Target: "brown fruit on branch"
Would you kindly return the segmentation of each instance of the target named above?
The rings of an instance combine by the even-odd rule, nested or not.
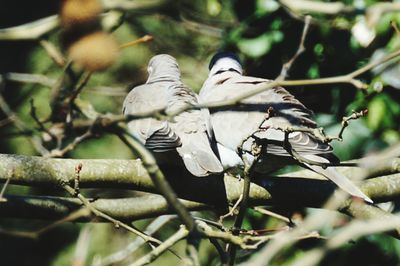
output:
[[[78,65],[88,71],[101,71],[106,69],[112,65],[116,60],[118,56],[119,52],[119,48],[117,43],[111,35],[105,32],[97,31],[84,36],[71,44],[68,50],[70,59]]]
[[[60,13],[63,26],[66,27],[76,26],[82,24],[93,23],[98,20],[98,16],[102,11],[103,9],[101,5],[98,0],[63,0],[61,6],[61,11]]]

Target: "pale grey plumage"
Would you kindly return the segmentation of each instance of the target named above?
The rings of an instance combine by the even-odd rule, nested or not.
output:
[[[214,130],[222,162],[225,166],[240,161],[238,154],[241,147],[245,152],[242,158],[252,164],[254,157],[249,153],[257,138],[268,141],[266,153],[262,155],[260,162],[256,164],[255,171],[264,173],[275,171],[286,165],[296,163],[296,162],[283,146],[285,136],[281,129],[291,126],[295,126],[315,128],[316,124],[312,119],[312,112],[308,109],[292,95],[282,87],[274,87],[242,101],[240,105],[228,108],[222,111],[211,113],[211,123]],[[210,74],[200,92],[201,101],[208,102],[220,101],[236,97],[253,88],[258,84],[272,82],[269,80],[247,76],[243,76],[241,67],[232,55],[225,56],[221,54],[216,56],[210,70]],[[320,141],[310,134],[301,132],[294,132],[289,135],[289,142],[293,149],[304,158],[322,163],[338,162],[337,158],[332,152],[332,147]],[[349,180],[344,176],[329,168],[324,170],[321,166],[311,165],[304,165],[331,180],[351,195],[362,198],[369,202],[373,202]],[[271,113],[267,112],[268,108]]]
[[[177,151],[189,172],[196,176],[205,176],[211,173],[218,173],[223,171],[222,165],[212,149],[212,140],[208,133],[207,128],[208,115],[207,111],[201,110],[189,110],[176,116],[170,121],[161,121],[153,118],[149,118],[133,120],[128,123],[128,127],[131,133],[139,139],[148,149],[152,150],[161,163],[167,163],[172,164],[177,163],[170,161],[175,158],[172,154]],[[133,88],[124,101],[123,110],[123,114],[138,114],[159,109],[165,109],[167,114],[175,111],[187,104],[197,104],[197,95],[183,84],[180,78],[180,73],[178,65],[175,58],[164,54],[153,57],[150,61],[148,67],[149,76],[146,84]]]

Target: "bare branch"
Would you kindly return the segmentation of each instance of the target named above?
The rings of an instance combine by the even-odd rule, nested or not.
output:
[[[165,198],[170,205],[175,209],[179,217],[186,226],[190,232],[195,232],[196,230],[195,222],[193,218],[182,203],[178,199],[174,191],[159,168],[153,155],[137,140],[131,135],[125,132],[124,133],[124,129],[120,128],[117,134],[120,139],[131,149],[134,154],[138,155],[143,160],[143,164],[151,178],[153,183]]]
[[[396,33],[399,38],[400,36],[400,30],[396,22],[395,21],[391,21],[391,25]]]
[[[148,42],[153,40],[153,36],[149,35],[146,35],[138,39],[131,42],[126,43],[119,46],[121,47],[118,48],[123,49],[129,47],[134,46],[138,44]]]
[[[56,80],[48,78],[47,76],[39,74],[16,73],[14,73],[10,72],[5,74],[4,73],[4,78],[9,81],[23,83],[30,83],[42,85],[46,87],[52,87],[56,84]]]
[[[141,258],[135,261],[131,266],[139,266],[148,264],[155,260],[157,258],[164,252],[181,240],[185,238],[189,235],[190,231],[183,226],[181,226],[179,230],[161,244],[150,252]]]
[[[17,26],[3,29],[0,29],[0,40],[36,40],[40,38],[44,35],[55,29],[59,26],[59,19],[57,15],[53,15],[48,17],[37,20],[36,21]]]
[[[6,189],[10,181],[10,178],[8,178],[5,183],[4,183],[2,188],[0,192],[0,203],[2,202],[6,202],[7,200],[4,196]]]
[[[400,227],[400,217],[394,215],[389,218],[383,220],[379,218],[373,219],[366,221],[355,220],[335,232],[333,236],[324,243],[321,247],[315,248],[305,253],[304,256],[292,263],[291,266],[306,266],[317,265],[322,260],[326,253],[338,248],[351,241],[366,235],[374,234],[391,230]]]
[[[45,50],[51,59],[58,65],[62,67],[65,65],[66,61],[66,60],[54,45],[50,42],[44,39],[41,39],[39,43]]]
[[[113,265],[124,260],[133,254],[144,242],[141,238],[137,237],[134,241],[129,244],[123,249],[109,255],[103,258],[95,257],[94,262],[93,260],[92,266],[102,266]],[[172,219],[176,217],[175,215],[163,215],[155,219],[148,225],[144,231],[144,233],[148,235],[152,235],[168,222]]]
[[[268,210],[260,207],[253,207],[254,210],[260,213],[277,219],[286,222],[284,223],[292,224],[293,222],[288,218],[284,216],[274,212]]]
[[[19,118],[17,114],[13,112],[9,105],[7,103],[3,96],[0,93],[0,108],[9,118],[11,117],[17,129],[21,131],[30,131],[30,130],[23,121]],[[43,146],[42,140],[37,136],[33,136],[28,139],[36,150],[36,151],[43,155],[47,155],[49,153],[47,149]],[[0,86],[1,84],[1,79],[0,81]]]
[[[329,14],[333,15],[333,14],[353,12],[354,11],[354,7],[350,6],[346,6],[346,5],[340,2],[324,3],[326,2],[318,2],[307,0],[280,0],[279,2],[283,5],[290,9],[290,10],[304,12],[313,12],[318,13]]]
[[[162,242],[152,237],[145,234],[137,229],[130,226],[112,217],[97,209],[91,204],[89,200],[85,198],[82,194],[79,193],[73,188],[64,182],[63,184],[61,184],[64,189],[73,196],[76,196],[85,206],[87,208],[95,215],[108,221],[113,223],[114,224],[116,228],[122,227],[128,231],[133,233],[137,235],[143,239],[146,242],[150,243],[150,245],[155,244],[161,244]]]
[[[283,65],[281,71],[279,75],[276,79],[279,80],[285,80],[292,65],[295,61],[305,50],[304,42],[308,31],[311,20],[311,16],[307,15],[304,20],[304,25],[301,37],[299,46],[296,52],[290,60]]]
[[[351,120],[355,120],[361,117],[364,117],[368,112],[368,110],[366,109],[359,112],[357,112],[353,111],[352,115],[351,115],[347,117],[343,117],[341,125],[342,125],[340,132],[339,131],[337,139],[342,140],[343,140],[343,138],[342,136],[346,127],[349,125],[349,121]]]

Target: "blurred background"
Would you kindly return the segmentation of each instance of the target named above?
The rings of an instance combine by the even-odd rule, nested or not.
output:
[[[400,34],[393,25],[400,25],[400,1],[351,0],[345,1],[229,0],[178,1],[156,0],[127,1],[103,0],[105,12],[123,22],[110,33],[121,44],[135,40],[147,34],[153,36],[153,41],[122,49],[116,62],[105,71],[94,73],[80,96],[91,102],[98,112],[120,114],[123,100],[132,85],[137,85],[146,82],[148,60],[158,53],[169,53],[177,58],[182,72],[183,80],[194,90],[198,92],[207,76],[209,60],[216,51],[223,50],[237,52],[243,63],[247,75],[273,79],[279,75],[283,64],[291,58],[298,48],[304,24],[304,16],[309,13],[313,18],[304,44],[306,51],[294,62],[287,79],[303,79],[336,76],[351,72],[372,61],[400,48]],[[359,158],[400,142],[400,67],[398,60],[360,76],[362,80],[370,85],[367,91],[363,92],[347,84],[299,87],[289,89],[298,99],[315,112],[316,121],[330,134],[337,134],[343,116],[349,116],[353,110],[359,111],[366,108],[370,111],[367,117],[354,121],[345,132],[343,142],[333,142],[336,153],[342,160]],[[17,81],[10,78],[9,73],[24,73],[41,74],[52,80],[58,80],[63,70],[54,63],[37,40],[5,40],[0,38],[0,91],[3,98],[1,105],[5,102],[21,121],[28,133],[20,134],[21,130],[6,113],[0,113],[0,153],[39,155],[27,137],[38,133],[30,112],[32,98],[39,118],[47,118],[50,113],[50,89],[43,85]],[[0,238],[0,265],[74,265],[78,265],[79,251],[85,250],[84,262],[91,266],[95,258],[100,258],[125,247],[136,237],[107,224],[87,224],[72,223],[63,225],[43,235],[37,240],[6,236]],[[344,247],[326,258],[321,265],[358,265],[398,265],[400,261],[400,242],[384,235],[372,235]],[[0,29],[21,25],[58,13],[62,1],[46,0],[13,0],[0,3]],[[65,156],[72,158],[88,158],[123,159],[134,158],[126,146],[115,137],[108,135],[83,142]],[[35,230],[49,222],[9,219],[0,219],[2,230]],[[253,212],[244,223],[246,228],[267,228],[277,226],[278,222]],[[319,244],[317,240],[306,240],[291,248],[277,265],[283,265],[304,251]],[[206,240],[201,245],[201,265],[219,265],[218,254]],[[51,195],[55,193],[51,190],[11,186],[6,193]],[[66,52],[61,42],[61,29],[57,28],[42,37],[57,47],[65,56]],[[162,240],[176,230],[178,223],[172,220],[156,236]],[[166,265],[181,263],[172,253],[167,253],[153,264]],[[143,248],[115,265],[125,265],[149,249]],[[96,196],[123,195],[128,192],[96,192]],[[136,226],[144,228],[151,220],[135,221]],[[86,239],[87,250],[77,244],[81,238]],[[246,252],[238,254],[245,259],[250,253]],[[183,252],[183,243],[175,249]],[[212,212],[201,215],[214,217]],[[333,4],[328,6],[321,6],[316,3]],[[295,210],[301,214],[304,210]]]

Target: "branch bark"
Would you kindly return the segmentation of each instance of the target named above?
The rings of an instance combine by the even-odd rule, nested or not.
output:
[[[9,179],[11,184],[15,184],[35,186],[52,186],[59,187],[59,182],[66,182],[72,185],[75,177],[75,166],[81,162],[83,166],[80,176],[80,188],[129,189],[150,192],[156,192],[154,185],[139,160],[90,160],[68,159],[55,159],[17,155],[0,154],[0,182],[5,182]],[[267,176],[256,176],[250,188],[250,206],[267,205],[310,207],[321,207],[337,187],[332,183],[307,170],[302,170],[291,174],[277,177]],[[243,191],[243,181],[227,175],[223,179],[216,176],[201,178],[191,176],[186,172],[164,170],[167,178],[181,200],[188,210],[197,210],[223,208],[237,201]],[[81,202],[75,198],[5,196],[8,202],[0,204],[0,214],[4,217],[34,218],[47,219],[58,219],[81,207]],[[111,199],[97,199],[93,203],[96,208],[120,220],[133,220],[157,216],[163,214],[172,213],[165,201],[158,194],[143,198]],[[400,195],[400,173],[365,180],[360,188],[376,202],[380,202],[398,199]],[[381,210],[376,207],[364,204],[359,206],[353,205],[353,200],[342,202],[341,211],[358,218],[366,219],[381,215]],[[360,174],[364,169],[356,167],[337,169],[350,177]],[[83,216],[82,221],[90,218]],[[400,163],[400,159],[396,159],[396,163]]]

